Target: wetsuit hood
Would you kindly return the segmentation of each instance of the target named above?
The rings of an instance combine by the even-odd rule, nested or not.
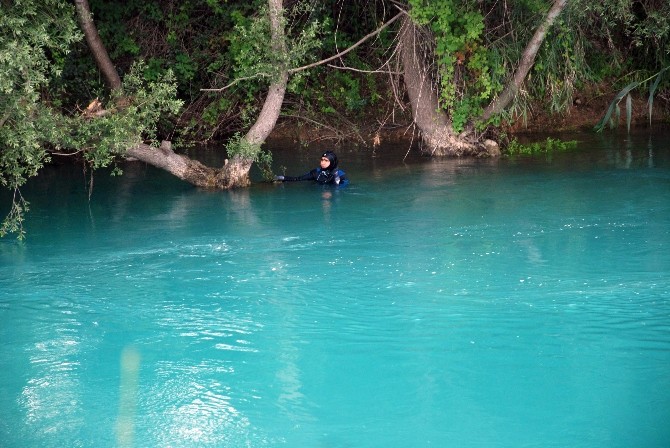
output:
[[[330,163],[330,164],[327,169],[328,171],[332,171],[337,169],[338,161],[337,157],[335,153],[331,151],[327,151],[323,153],[321,157],[325,157],[329,159]]]
[[[333,182],[334,178],[338,176],[338,171],[339,171],[337,167],[338,161],[337,157],[333,151],[327,151],[322,154],[321,158],[327,158],[330,162],[329,166],[325,169],[321,168],[318,168],[318,173],[316,181],[321,184],[324,184]]]

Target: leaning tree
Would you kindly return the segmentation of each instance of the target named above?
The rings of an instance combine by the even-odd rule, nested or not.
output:
[[[287,68],[280,58],[275,65],[276,71],[272,78],[264,104],[255,122],[244,136],[228,146],[232,155],[221,167],[209,167],[198,161],[173,151],[169,141],[163,141],[158,147],[139,141],[139,134],[136,142],[127,142],[126,155],[167,171],[179,178],[196,186],[202,187],[223,189],[246,186],[250,183],[249,172],[252,164],[260,152],[261,146],[274,127],[279,116],[286,88],[288,76]],[[76,0],[77,15],[91,53],[111,89],[121,91],[116,97],[113,107],[117,110],[127,109],[133,101],[131,95],[124,95],[122,84],[95,27],[87,0]],[[268,0],[268,16],[270,28],[270,45],[273,54],[282,55],[286,53],[286,46],[283,25],[283,7],[282,0]]]

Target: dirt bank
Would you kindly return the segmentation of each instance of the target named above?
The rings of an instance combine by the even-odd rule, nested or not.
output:
[[[538,133],[575,131],[590,131],[603,117],[610,106],[617,92],[609,92],[605,93],[598,93],[584,94],[576,97],[571,107],[568,111],[560,113],[551,113],[547,106],[537,105],[532,107],[531,115],[527,121],[520,119],[508,126],[509,132]],[[649,118],[647,97],[638,97],[632,98],[632,115],[631,125],[635,127],[649,126]],[[670,104],[663,99],[655,99],[651,118],[656,122],[670,122]],[[626,126],[625,109],[625,99],[619,103],[621,114],[619,126]]]

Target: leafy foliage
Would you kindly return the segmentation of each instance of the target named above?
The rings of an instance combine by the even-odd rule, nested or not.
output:
[[[28,177],[35,175],[47,156],[42,144],[53,134],[52,130],[57,119],[52,110],[41,101],[41,90],[46,87],[51,77],[59,75],[62,69],[62,61],[72,43],[81,38],[74,17],[74,7],[58,0],[45,0],[41,2],[25,1],[15,1],[12,6],[3,6],[0,16],[0,185],[12,188],[20,187]]]
[[[124,79],[123,89],[111,99],[106,113],[91,118],[85,114],[71,117],[64,117],[62,125],[67,127],[68,131],[50,143],[62,151],[79,151],[93,168],[107,167],[116,157],[125,153],[128,148],[144,140],[156,145],[158,144],[157,125],[162,115],[176,115],[184,103],[175,99],[176,85],[171,70],[155,81],[145,81],[143,76],[145,65],[140,61],[134,65]]]
[[[14,231],[21,239],[24,235],[23,226],[23,215],[28,209],[28,205],[18,189],[30,177],[35,175],[48,158],[43,144],[57,133],[57,115],[41,101],[41,90],[47,85],[50,78],[59,75],[62,69],[62,62],[71,44],[81,38],[74,17],[74,10],[72,6],[57,0],[45,0],[41,2],[25,1],[16,1],[10,6],[2,5],[0,16],[0,185],[15,191],[9,213],[0,226],[0,237]]]
[[[25,238],[25,231],[23,227],[23,223],[25,218],[25,213],[29,212],[29,204],[22,196],[18,187],[14,188],[14,194],[10,210],[7,216],[0,225],[0,237],[3,237],[10,233],[16,234],[19,240]]]
[[[28,207],[19,190],[29,177],[34,176],[49,159],[47,150],[79,154],[94,168],[109,165],[114,158],[140,139],[156,140],[157,123],[164,113],[175,114],[183,104],[175,99],[176,84],[170,71],[155,81],[145,82],[143,76],[144,64],[137,64],[125,78],[124,90],[110,100],[108,109],[99,114],[67,114],[53,107],[53,100],[43,94],[51,79],[61,76],[64,61],[70,47],[81,38],[74,17],[74,8],[60,0],[44,0],[40,2],[15,2],[12,7],[3,9],[0,19],[0,185],[15,191],[10,211],[0,228],[0,235],[14,231],[22,238],[23,214]]]
[[[543,142],[535,142],[528,144],[523,144],[514,138],[508,145],[505,152],[509,155],[533,155],[543,153],[547,154],[555,152],[562,152],[574,149],[577,145],[577,141],[565,141],[549,137]]]

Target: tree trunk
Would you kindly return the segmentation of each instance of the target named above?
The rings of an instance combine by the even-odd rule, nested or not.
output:
[[[85,37],[86,41],[95,61],[110,89],[115,90],[120,89],[122,85],[121,80],[98,33],[97,29],[93,21],[89,5],[87,0],[75,0],[75,5],[79,22]]]
[[[247,184],[238,184],[232,185],[226,182],[230,179],[248,178],[248,174],[252,161],[241,159],[227,160],[222,168],[215,168],[207,166],[198,161],[176,153],[171,148],[171,142],[164,140],[159,148],[142,143],[128,149],[127,155],[138,160],[166,171],[178,178],[195,186],[210,189],[227,189],[249,185]]]
[[[276,123],[281,111],[288,79],[288,72],[286,66],[281,66],[278,78],[274,80],[270,87],[262,109],[256,121],[244,137],[246,143],[260,147],[271,133]],[[217,175],[217,187],[222,188],[230,188],[250,185],[249,174],[253,159],[236,156],[227,162]],[[286,54],[286,46],[283,25],[283,7],[282,0],[269,0],[269,16],[271,31],[271,44],[273,51],[279,54]]]
[[[403,74],[414,121],[419,129],[423,145],[421,150],[423,154],[433,156],[453,156],[474,155],[482,152],[481,148],[473,142],[469,142],[454,133],[449,119],[445,113],[440,110],[437,95],[433,87],[433,80],[425,64],[420,44],[418,40],[416,27],[409,16],[405,15],[400,31],[400,55],[403,66]]]
[[[509,82],[501,94],[487,107],[479,118],[480,121],[486,121],[496,114],[500,113],[509,105],[516,95],[533,65],[538,51],[546,36],[549,29],[565,7],[568,0],[556,0],[545,18],[544,22],[539,26],[522,54],[521,60],[513,77]]]
[[[159,149],[145,144],[139,144],[127,150],[127,155],[146,163],[169,172],[178,178],[199,187],[208,188],[217,188],[216,177],[220,170],[206,166],[198,161],[176,153],[171,148],[171,143],[168,141],[163,141]]]

